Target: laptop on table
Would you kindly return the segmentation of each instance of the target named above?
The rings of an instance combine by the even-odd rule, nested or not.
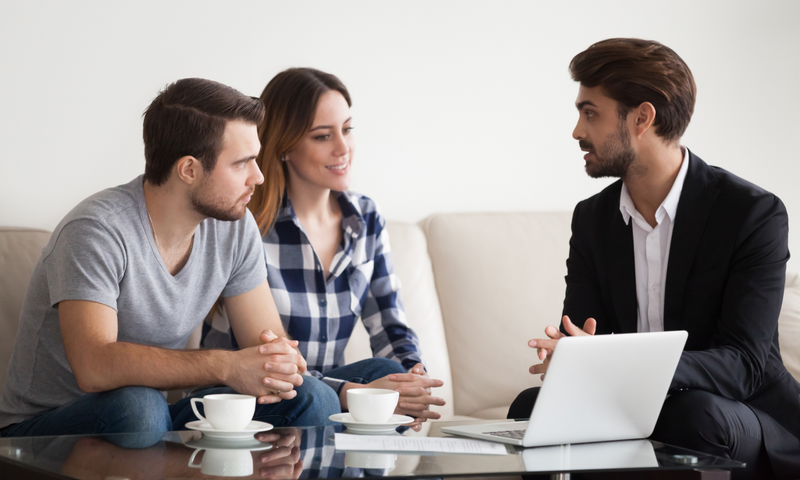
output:
[[[686,331],[661,332],[569,337],[560,339],[555,350],[529,421],[444,427],[441,432],[528,447],[647,438],[651,435],[679,361],[688,335]]]

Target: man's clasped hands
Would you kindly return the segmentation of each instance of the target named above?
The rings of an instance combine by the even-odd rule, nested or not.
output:
[[[270,404],[292,399],[298,394],[294,389],[303,384],[303,373],[307,371],[307,363],[297,349],[298,341],[275,335],[271,330],[265,330],[259,335],[260,345],[230,353],[241,356],[240,360],[231,364],[242,367],[226,373],[227,384],[235,390],[242,393],[256,396],[258,404]],[[414,422],[408,424],[417,431],[427,419],[437,419],[441,417],[439,413],[430,411],[430,405],[445,405],[444,399],[431,395],[431,388],[442,387],[443,381],[429,377],[422,364],[417,364],[407,373],[391,374],[367,384],[346,383],[339,394],[342,410],[347,411],[346,391],[352,388],[377,388],[395,390],[399,392],[399,401],[395,413],[415,417]]]

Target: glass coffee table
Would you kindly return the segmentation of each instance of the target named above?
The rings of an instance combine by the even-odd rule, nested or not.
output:
[[[334,444],[334,434],[349,432],[342,426],[273,429],[248,439],[219,440],[206,437],[195,431],[168,432],[164,435],[133,434],[6,438],[0,439],[0,478],[133,480],[138,479],[218,478],[223,477],[287,479],[403,476],[412,478],[491,477],[523,476],[527,479],[580,478],[602,479],[611,478],[728,478],[728,470],[744,467],[742,463],[645,440],[533,448],[505,447],[506,455],[451,454],[337,451]],[[443,437],[440,427],[467,422],[433,422],[424,434],[430,437]],[[419,437],[419,433],[405,431],[402,435]]]

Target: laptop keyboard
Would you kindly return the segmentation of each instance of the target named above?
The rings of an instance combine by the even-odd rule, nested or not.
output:
[[[487,432],[483,432],[484,434],[513,439],[522,440],[524,437],[526,430],[522,429],[523,430],[510,430]]]

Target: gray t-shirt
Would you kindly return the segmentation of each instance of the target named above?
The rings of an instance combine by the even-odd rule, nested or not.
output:
[[[201,322],[219,296],[230,297],[245,293],[265,282],[267,275],[263,249],[257,225],[249,209],[242,219],[233,222],[205,219],[195,232],[191,254],[184,268],[174,277],[170,274],[162,260],[152,236],[144,200],[143,179],[141,175],[128,184],[102,191],[84,200],[67,215],[56,228],[33,272],[20,317],[19,330],[8,372],[8,379],[0,403],[0,428],[23,421],[43,411],[63,405],[83,395],[66,358],[59,322],[57,304],[65,300],[87,300],[107,305],[116,310],[118,319],[118,341],[174,349],[184,348],[189,336]]]

